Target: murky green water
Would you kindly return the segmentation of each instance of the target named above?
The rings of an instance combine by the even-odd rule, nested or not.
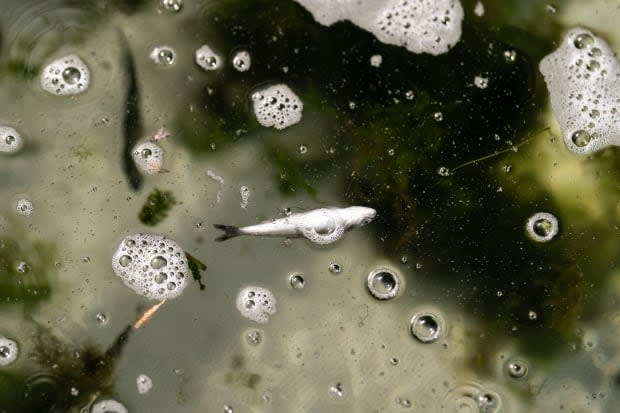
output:
[[[464,15],[460,40],[441,55],[415,54],[402,47],[382,43],[358,23],[341,22],[325,27],[297,2],[286,0],[149,1],[0,0],[0,126],[11,127],[24,144],[16,153],[0,153],[0,339],[0,357],[0,413],[115,411],[113,403],[101,411],[101,400],[117,400],[131,412],[615,412],[620,404],[620,383],[619,152],[614,146],[582,158],[565,147],[538,64],[557,47],[569,27],[584,26],[620,51],[619,9],[614,2],[482,1],[461,1]],[[159,234],[177,242],[189,263],[183,293],[142,316],[161,301],[143,298],[114,273],[112,258],[125,237],[140,233]],[[317,245],[305,239],[239,237],[219,243],[215,223],[242,226],[328,206],[346,207],[353,205],[371,206],[379,213],[372,223],[349,231],[334,244]],[[256,103],[268,101],[276,85],[289,87],[289,111],[302,114],[289,125],[276,118],[268,128],[254,112]],[[245,287],[271,292],[276,302],[261,324],[241,315],[252,306],[236,298]],[[50,62],[77,55],[89,72],[72,60],[72,69],[50,74],[51,94],[40,83]],[[162,127],[171,134],[132,154]],[[58,96],[54,88],[59,82],[78,93]],[[205,44],[211,50],[196,63],[195,52]],[[163,286],[174,279],[168,274],[154,279]],[[149,261],[157,271],[169,263]]]

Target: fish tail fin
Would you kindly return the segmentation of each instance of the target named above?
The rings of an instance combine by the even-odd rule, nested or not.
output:
[[[225,232],[223,234],[215,239],[215,241],[221,242],[237,236],[241,235],[241,233],[238,227],[232,226],[230,225],[214,224],[214,227]]]

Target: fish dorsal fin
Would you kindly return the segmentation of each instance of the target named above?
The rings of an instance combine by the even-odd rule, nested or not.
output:
[[[345,226],[340,223],[331,232],[324,234],[317,232],[315,228],[304,226],[300,227],[299,230],[302,236],[311,241],[317,244],[324,245],[332,243],[340,239],[343,235],[345,231]]]

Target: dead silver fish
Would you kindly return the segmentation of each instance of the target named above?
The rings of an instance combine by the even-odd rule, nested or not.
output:
[[[243,227],[238,227],[227,225],[215,224],[214,227],[225,232],[215,241],[224,241],[231,238],[243,235],[270,237],[281,237],[294,238],[303,237],[317,244],[330,244],[340,239],[346,231],[370,223],[376,216],[376,210],[368,207],[353,206],[345,208],[321,208],[306,212],[293,214],[282,218],[274,219],[257,224]]]

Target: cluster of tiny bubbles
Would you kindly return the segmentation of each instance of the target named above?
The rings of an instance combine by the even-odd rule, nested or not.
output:
[[[333,398],[337,400],[341,400],[345,398],[345,391],[342,383],[341,382],[337,382],[333,384],[328,388],[328,394]]]
[[[251,97],[254,113],[258,122],[265,127],[273,127],[279,130],[284,129],[298,123],[302,118],[303,104],[299,98],[287,85],[281,84],[277,84],[258,90],[251,94]]]
[[[527,364],[523,361],[518,359],[507,361],[505,369],[508,376],[514,379],[522,379],[527,376],[529,368]]]
[[[379,54],[375,54],[370,57],[370,62],[371,66],[378,68],[381,66],[382,62],[382,56]]]
[[[149,392],[153,386],[153,383],[151,378],[145,374],[141,374],[136,378],[136,382],[138,393],[141,394],[145,394]]]
[[[30,267],[25,261],[22,261],[18,262],[15,268],[15,269],[18,273],[23,274],[27,272],[30,268]]]
[[[233,409],[232,406],[228,405],[225,405],[223,411],[225,413],[233,413]]]
[[[163,158],[163,149],[154,142],[147,141],[147,142],[140,143],[133,149],[132,156],[134,161],[138,168],[145,173],[150,174],[154,174],[160,172],[163,166],[164,159]]]
[[[243,209],[247,208],[249,202],[250,194],[250,189],[248,186],[242,185],[239,190],[241,199],[240,206]]]
[[[90,82],[90,71],[80,57],[74,54],[71,54],[55,60],[44,67],[41,73],[40,82],[41,87],[46,91],[55,95],[73,95],[81,93],[88,89]]]
[[[20,150],[23,146],[24,142],[21,136],[14,128],[6,126],[0,126],[0,152],[7,153],[14,153]]]
[[[247,286],[249,287],[242,288],[237,295],[236,304],[238,310],[242,316],[258,323],[267,323],[270,317],[277,312],[276,304],[276,300],[272,292],[265,288],[254,286]]]
[[[473,383],[457,387],[449,391],[442,405],[442,412],[447,413],[457,412],[486,413],[495,413],[501,411],[502,405],[502,401],[499,395],[492,391],[483,388],[477,384]]]
[[[173,12],[175,13],[181,11],[183,7],[183,1],[181,0],[161,0],[160,4],[163,9],[167,11]]]
[[[485,89],[488,87],[489,83],[489,78],[487,77],[482,76],[478,75],[479,76],[475,76],[474,80],[474,84],[477,88],[481,89]]]
[[[160,65],[168,66],[173,64],[176,60],[176,54],[173,48],[169,46],[162,45],[162,46],[155,46],[149,55],[150,58],[155,64]]]
[[[15,207],[18,214],[24,216],[28,217],[32,215],[34,211],[33,203],[29,200],[24,198],[17,200],[16,205]]]
[[[415,93],[411,90],[407,90],[405,93],[405,98],[408,100],[413,100],[415,97]]]
[[[108,321],[108,318],[105,312],[100,312],[96,314],[95,318],[98,324],[102,325],[106,325]]]
[[[303,144],[299,146],[298,150],[301,155],[302,153],[302,155],[307,153],[308,149],[307,145]]]
[[[444,332],[444,322],[442,317],[438,314],[432,311],[422,311],[414,314],[410,322],[410,330],[413,336],[422,343],[430,343],[434,342],[440,338]]]
[[[250,69],[251,65],[251,57],[249,52],[245,50],[242,50],[235,53],[232,60],[233,67],[240,72],[244,72]]]
[[[221,67],[222,61],[221,57],[216,53],[207,45],[203,45],[195,51],[195,61],[198,66],[207,71],[217,70]]]
[[[540,242],[547,242],[553,239],[558,234],[559,228],[558,220],[553,214],[545,212],[538,212],[531,216],[526,223],[526,231],[529,237],[535,241]]]
[[[188,284],[189,268],[185,254],[181,247],[174,241],[163,236],[151,234],[134,234],[126,237],[122,240],[112,258],[112,266],[115,273],[123,282],[127,286],[140,295],[150,299],[160,300],[174,298],[181,294]]]
[[[332,274],[337,274],[341,273],[342,269],[342,267],[339,263],[333,262],[329,264],[328,269]]]
[[[121,403],[116,400],[112,399],[102,399],[104,400],[99,400],[93,404],[91,408],[90,413],[127,413],[128,411],[126,407]]]
[[[508,62],[512,62],[516,61],[517,53],[515,50],[511,49],[508,49],[503,52],[504,59]]]
[[[438,111],[433,114],[433,117],[436,122],[440,122],[443,121],[443,113]]]
[[[305,279],[302,273],[294,273],[289,276],[289,282],[292,288],[297,289],[303,289],[305,285]]]
[[[0,367],[3,367],[9,365],[14,362],[17,358],[19,352],[17,343],[13,340],[2,336],[0,336]]]
[[[380,300],[389,300],[395,298],[400,292],[402,288],[401,276],[393,268],[382,266],[372,270],[367,276],[366,285],[369,292],[376,298]]]
[[[252,329],[250,330],[245,332],[244,335],[247,342],[249,344],[252,346],[257,346],[262,343],[263,338],[263,334],[260,330]]]
[[[396,397],[395,402],[399,405],[406,408],[410,408],[412,406],[412,402],[408,399],[399,397]]]
[[[446,177],[450,175],[450,170],[448,167],[442,166],[438,168],[437,173],[439,175],[443,177]]]

